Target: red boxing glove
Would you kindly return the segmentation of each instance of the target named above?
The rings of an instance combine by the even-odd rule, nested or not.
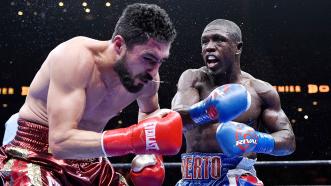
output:
[[[179,113],[172,111],[162,118],[158,117],[154,117],[143,120],[136,124],[126,128],[122,128],[103,132],[101,141],[102,147],[103,152],[108,156],[120,156],[125,155],[130,153],[139,154],[155,154],[170,155],[174,155],[178,153],[181,147],[182,141],[182,121]]]
[[[164,165],[162,160],[162,156],[156,155],[138,155],[133,159],[131,168],[130,175],[132,181],[135,186],[161,186],[164,180],[165,176],[165,170]]]

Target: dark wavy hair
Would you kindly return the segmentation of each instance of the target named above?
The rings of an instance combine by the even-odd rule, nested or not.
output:
[[[115,28],[112,38],[117,35],[121,35],[124,39],[126,44],[129,49],[133,47],[133,45],[138,44],[142,44],[148,41],[149,38],[153,38],[160,42],[173,42],[176,36],[176,31],[168,15],[165,10],[154,4],[147,4],[135,3],[126,7],[118,21]]]

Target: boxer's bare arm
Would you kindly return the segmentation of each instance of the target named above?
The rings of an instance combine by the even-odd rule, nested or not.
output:
[[[73,49],[69,50],[64,47],[59,47],[53,51],[47,59],[50,66],[50,82],[47,103],[47,109],[49,125],[49,139],[50,149],[55,157],[63,159],[76,159],[98,157],[104,155],[101,148],[101,134],[96,132],[81,130],[78,129],[78,125],[82,117],[85,107],[86,96],[85,89],[93,70],[94,66],[92,55],[87,49]]]
[[[194,86],[194,84],[196,80],[196,78],[192,69],[187,69],[189,70],[184,71],[181,76],[178,82],[177,87],[177,92],[174,97],[172,101],[172,109],[179,112],[181,114],[183,121],[184,126],[184,130],[187,130],[194,127],[193,123],[194,123],[191,119],[189,115],[188,108],[194,104],[200,101],[200,96],[198,91]]]
[[[151,81],[145,88],[144,86],[144,93],[140,96],[137,99],[137,103],[139,107],[138,120],[139,121],[144,119],[147,118],[148,115],[157,110],[160,109],[159,105],[158,96],[159,82],[158,82],[160,79],[158,74],[155,78],[155,81]]]
[[[275,146],[274,153],[281,155],[287,155],[292,153],[295,149],[295,137],[290,123],[288,118],[282,109],[279,96],[275,89],[269,84],[265,83],[263,92],[258,93],[262,99],[264,103],[265,108],[262,113],[262,122],[265,127],[268,131],[274,137],[275,141]]]

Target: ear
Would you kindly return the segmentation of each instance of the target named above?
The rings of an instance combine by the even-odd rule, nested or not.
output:
[[[114,45],[114,49],[117,55],[122,56],[124,56],[125,53],[127,48],[125,42],[124,38],[120,35],[116,35],[112,40],[112,42]]]
[[[237,50],[236,54],[238,55],[241,54],[243,45],[243,42],[238,42],[237,45]]]

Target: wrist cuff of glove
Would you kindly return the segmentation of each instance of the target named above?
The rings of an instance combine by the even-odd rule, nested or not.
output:
[[[101,139],[101,147],[103,152],[106,157],[110,157],[110,155],[106,153],[104,146],[104,135],[106,131],[105,130],[102,134]]]
[[[273,152],[275,144],[275,140],[274,139],[270,134],[258,132],[257,134],[258,136],[258,141],[256,146],[254,150],[254,152],[260,153],[271,154]]]
[[[213,122],[217,119],[215,119],[211,117],[212,115],[205,106],[204,100],[191,106],[190,109],[189,113],[191,118],[196,124],[201,125],[206,124],[212,122]],[[216,110],[214,112],[216,113],[217,113]],[[211,109],[212,113],[213,111]]]

